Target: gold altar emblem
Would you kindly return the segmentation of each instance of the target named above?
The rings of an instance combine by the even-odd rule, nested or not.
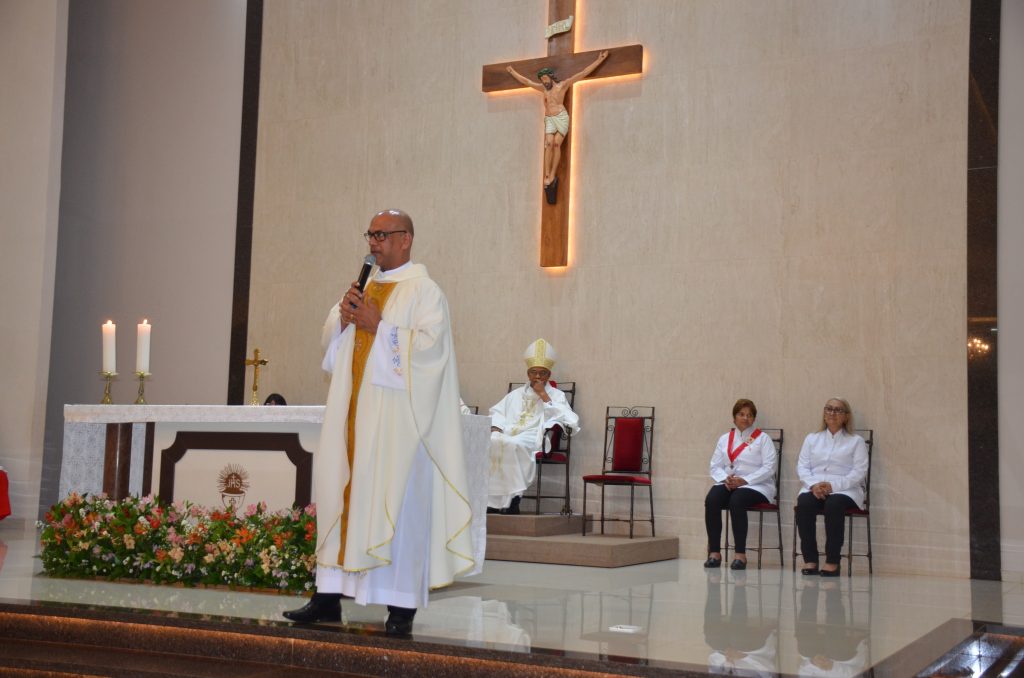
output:
[[[235,511],[244,504],[245,495],[250,486],[248,473],[242,466],[234,464],[228,464],[221,471],[218,477],[218,484],[224,507]]]

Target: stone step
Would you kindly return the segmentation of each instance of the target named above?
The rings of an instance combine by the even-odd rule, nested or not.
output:
[[[487,535],[527,536],[532,537],[582,533],[583,516],[546,515],[526,514],[514,515],[488,514],[487,519]]]
[[[487,538],[486,558],[492,560],[601,567],[611,568],[679,558],[679,537],[637,537],[633,539],[626,537],[571,534],[533,537],[491,534]]]

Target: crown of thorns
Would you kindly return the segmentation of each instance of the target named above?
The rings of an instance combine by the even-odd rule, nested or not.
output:
[[[540,78],[546,75],[554,78],[555,73],[554,69],[549,67],[545,67],[537,72],[537,77]]]

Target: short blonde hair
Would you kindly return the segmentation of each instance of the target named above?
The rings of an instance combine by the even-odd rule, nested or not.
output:
[[[847,417],[843,427],[846,432],[850,434],[854,434],[854,417],[851,406],[847,400],[837,397],[831,397],[826,402],[826,407],[830,401],[837,401],[841,403],[847,415]],[[823,412],[821,424],[819,431],[826,430],[827,426]]]

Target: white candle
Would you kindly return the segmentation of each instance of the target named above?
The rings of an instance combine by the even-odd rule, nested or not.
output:
[[[110,319],[106,323],[101,326],[102,332],[102,371],[108,373],[116,373],[116,326]]]
[[[144,319],[142,323],[137,325],[137,357],[136,372],[149,373],[151,326],[148,322],[148,319]]]

